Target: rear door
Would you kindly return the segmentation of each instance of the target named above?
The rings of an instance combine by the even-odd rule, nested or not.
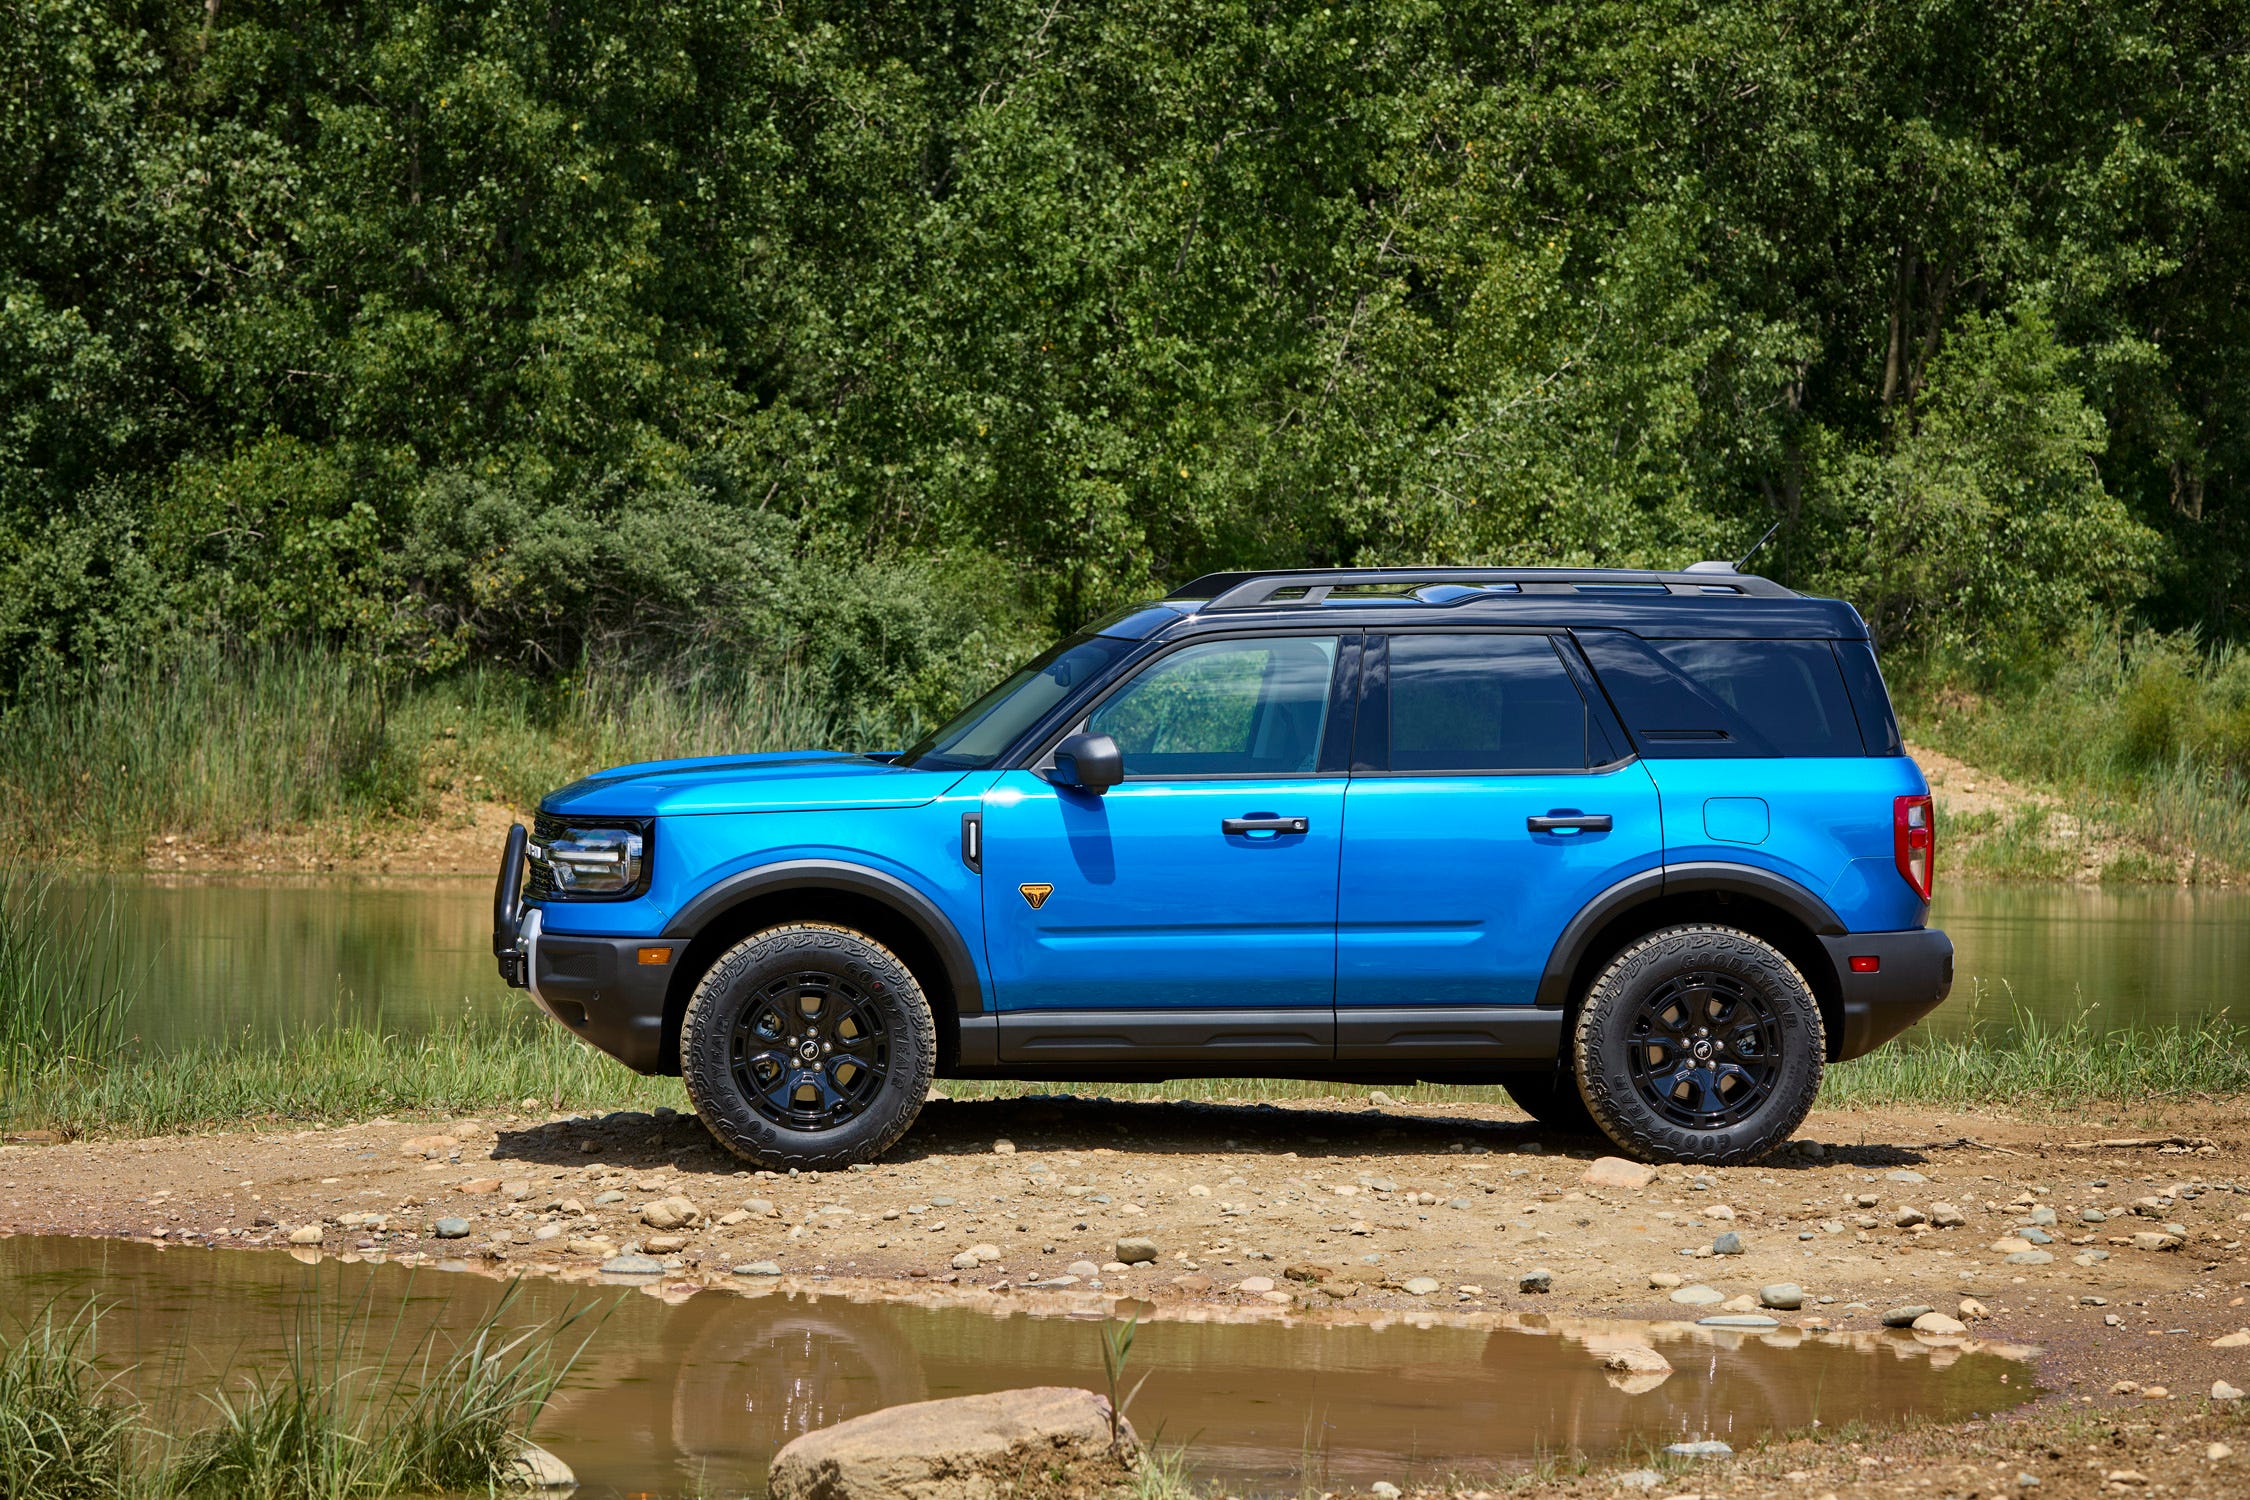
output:
[[[1346,819],[1338,902],[1338,1058],[1463,1059],[1552,1056],[1560,1018],[1532,1008],[1541,974],[1564,927],[1598,892],[1628,876],[1662,867],[1663,845],[1657,791],[1643,765],[1621,753],[1623,741],[1568,638],[1537,631],[1430,630],[1370,637]]]
[[[1331,631],[1201,639],[1158,657],[1093,708],[1079,727],[1114,737],[1122,750],[1125,781],[1101,797],[1051,784],[1037,769],[1004,773],[983,799],[987,945],[1005,1061],[1083,1062],[1205,1058],[1233,1047],[1262,1058],[1326,1059],[1332,1054],[1336,898],[1350,724],[1345,708],[1358,661],[1357,635]]]

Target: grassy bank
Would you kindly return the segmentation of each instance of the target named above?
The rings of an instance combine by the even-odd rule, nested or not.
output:
[[[255,1371],[200,1403],[216,1420],[188,1432],[159,1432],[150,1414],[96,1358],[100,1316],[91,1303],[64,1317],[52,1304],[24,1327],[0,1331],[0,1497],[16,1500],[372,1500],[401,1494],[490,1493],[503,1484],[532,1425],[584,1342],[573,1334],[578,1315],[522,1329],[506,1328],[512,1293],[452,1348],[439,1348],[435,1333],[405,1343],[363,1300],[331,1308],[317,1290],[300,1307],[285,1361],[278,1369]],[[175,1389],[169,1412],[175,1419],[193,1408]]]
[[[288,1042],[209,1045],[55,1070],[12,1091],[0,1105],[0,1129],[127,1137],[207,1130],[316,1126],[383,1115],[439,1117],[492,1112],[688,1109],[678,1079],[641,1077],[572,1040],[551,1024],[527,1016],[464,1022],[425,1037],[396,1037],[357,1027],[328,1028]],[[2250,1097],[2250,1029],[2222,1017],[2192,1026],[2103,1033],[2084,1023],[2058,1029],[2024,1017],[2014,1028],[1981,1030],[1961,1039],[1914,1037],[1828,1071],[1821,1107],[1933,1106],[2068,1111],[2098,1104],[2134,1109],[2181,1097]],[[1364,1090],[1332,1083],[1235,1077],[1142,1084],[1026,1084],[950,1081],[941,1086],[954,1099],[1005,1097],[1064,1089],[1081,1095],[1143,1100],[1262,1101],[1357,1099]],[[1423,1085],[1388,1090],[1402,1103],[1505,1103],[1496,1086]]]
[[[2089,632],[2063,645],[2053,663],[2039,674],[1980,685],[1933,663],[1905,664],[1896,683],[1902,720],[1920,742],[2037,789],[2021,807],[1958,818],[1952,831],[1966,871],[1999,878],[2071,879],[2097,867],[2102,879],[2128,881],[2217,880],[2250,875],[2250,654],[2232,646],[2204,651],[2189,637]]]

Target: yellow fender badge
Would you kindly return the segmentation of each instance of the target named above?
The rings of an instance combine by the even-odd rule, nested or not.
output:
[[[1033,910],[1042,908],[1054,889],[1052,883],[1025,883],[1018,886],[1019,892]]]

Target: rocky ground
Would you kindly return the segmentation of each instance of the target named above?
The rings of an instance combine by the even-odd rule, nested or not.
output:
[[[379,1120],[322,1130],[62,1144],[17,1143],[0,1150],[0,1232],[101,1234],[389,1258],[465,1258],[501,1270],[652,1286],[667,1295],[813,1281],[855,1295],[1007,1301],[1037,1309],[1087,1311],[1120,1297],[1150,1304],[1154,1316],[1427,1317],[1771,1318],[1783,1328],[1881,1330],[1928,1343],[2034,1345],[2043,1401],[1988,1427],[1927,1429],[1854,1452],[1832,1441],[1654,1478],[1652,1494],[1971,1492],[2086,1493],[2250,1494],[2250,1472],[2205,1456],[2236,1429],[2234,1387],[2250,1387],[2250,1167],[2237,1111],[2213,1105],[2168,1110],[2165,1136],[2093,1121],[1885,1110],[1813,1116],[1798,1147],[1753,1169],[1699,1170],[1598,1161],[1594,1143],[1540,1132],[1503,1105],[1398,1105],[1377,1097],[1291,1106],[1118,1102],[1079,1098],[931,1102],[910,1138],[885,1162],[836,1174],[752,1173],[716,1149],[692,1117],[520,1115],[436,1123]]]

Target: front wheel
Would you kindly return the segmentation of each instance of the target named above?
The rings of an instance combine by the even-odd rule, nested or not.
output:
[[[935,1027],[927,1000],[910,971],[884,946],[848,928],[793,923],[751,935],[721,956],[701,980],[684,1013],[680,1042],[683,1082],[700,1118],[727,1150],[763,1168],[830,1170],[872,1160],[903,1136],[919,1113],[935,1070]]]
[[[1573,1054],[1586,1105],[1604,1134],[1630,1155],[1646,1160],[1725,1166],[1753,1163],[1786,1142],[1808,1114],[1822,1079],[1827,1043],[1817,1001],[1798,969],[1774,947],[1747,933],[1721,926],[1670,927],[1640,939],[1618,955],[1595,982],[1578,1017]]]

